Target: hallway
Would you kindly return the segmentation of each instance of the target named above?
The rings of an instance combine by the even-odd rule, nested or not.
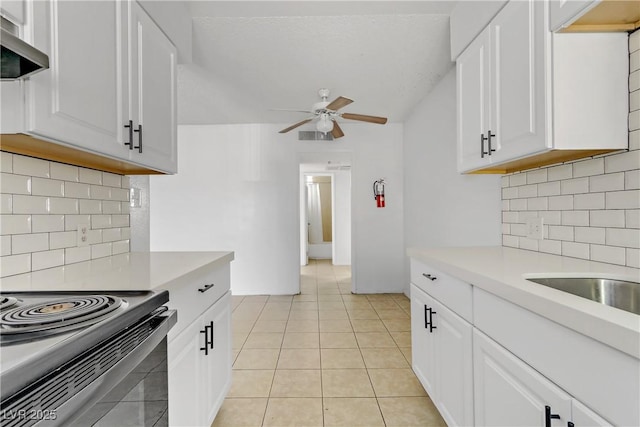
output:
[[[231,390],[212,426],[445,426],[443,421],[411,369],[410,300],[401,294],[351,295],[350,266],[332,266],[330,260],[311,260],[301,271],[301,294],[293,296],[234,296],[232,320],[234,359]]]

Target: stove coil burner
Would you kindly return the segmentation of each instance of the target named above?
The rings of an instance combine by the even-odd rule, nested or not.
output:
[[[79,327],[87,326],[97,322],[123,304],[123,300],[117,297],[100,295],[91,295],[89,296],[67,297],[15,308],[2,313],[0,317],[0,334],[11,334],[44,331],[61,328],[65,331]],[[75,325],[77,327],[69,327]]]
[[[17,298],[13,297],[6,297],[0,296],[0,310],[2,310],[10,308],[17,304],[19,301]]]

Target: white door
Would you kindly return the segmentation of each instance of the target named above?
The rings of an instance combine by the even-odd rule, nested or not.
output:
[[[142,140],[142,154],[138,148],[131,151],[131,161],[169,172],[177,172],[177,162],[176,67],[177,54],[176,49],[171,42],[140,6],[137,2],[131,2],[130,34],[129,47],[132,60],[129,69],[130,93],[130,117],[135,128],[134,143],[139,147]]]
[[[601,0],[550,0],[550,31],[556,31],[570,25],[584,13],[601,2]]]
[[[473,368],[472,345],[472,325],[438,302],[434,300],[434,310],[432,310],[432,321],[435,327],[435,359],[437,378],[436,404],[441,414],[448,425],[468,426],[473,425]]]
[[[490,25],[492,43],[491,54],[492,75],[491,116],[490,128],[492,149],[497,150],[491,155],[492,162],[514,159],[529,154],[545,150],[547,143],[546,133],[545,74],[545,59],[549,49],[545,45],[548,41],[546,9],[547,2],[534,0],[510,1],[493,20]]]
[[[412,366],[416,375],[429,395],[434,399],[436,395],[436,382],[435,331],[438,330],[431,327],[432,312],[434,311],[434,306],[435,300],[427,294],[412,284],[411,287],[411,323],[412,345]]]
[[[29,133],[60,141],[98,153],[123,159],[128,158],[128,149],[124,146],[122,114],[123,96],[126,82],[122,79],[125,31],[122,27],[122,8],[126,3],[115,1],[36,1],[27,3],[33,7],[33,44],[49,55],[50,69],[34,74],[26,83],[27,104],[26,125]]]
[[[487,28],[472,42],[458,58],[456,63],[457,85],[457,120],[458,172],[466,171],[490,164],[490,158],[488,154],[482,154],[486,149],[486,139],[490,116],[490,32]]]
[[[571,397],[541,375],[484,334],[474,328],[473,339],[475,424],[481,426],[498,426],[521,427],[545,426],[547,405],[551,415],[558,415],[560,418],[549,418],[553,427],[566,426],[571,419]]]

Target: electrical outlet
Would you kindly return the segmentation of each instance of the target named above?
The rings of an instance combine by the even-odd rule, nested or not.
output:
[[[527,219],[526,224],[526,237],[534,239],[543,240],[543,217],[535,217]]]
[[[89,234],[90,226],[87,224],[78,224],[77,231],[77,246],[79,247],[88,246],[89,244],[89,237],[88,232]]]

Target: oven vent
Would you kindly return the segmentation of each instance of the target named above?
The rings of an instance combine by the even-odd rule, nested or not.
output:
[[[46,414],[50,411],[55,410],[85,387],[102,375],[153,333],[154,329],[152,322],[147,320],[121,334],[117,334],[88,350],[5,401],[0,403],[2,414],[0,418],[0,424],[4,427],[27,427],[42,421],[36,416],[29,418],[28,414]]]
[[[331,141],[334,139],[331,133],[325,133],[317,131],[299,131],[298,136],[298,141]]]

